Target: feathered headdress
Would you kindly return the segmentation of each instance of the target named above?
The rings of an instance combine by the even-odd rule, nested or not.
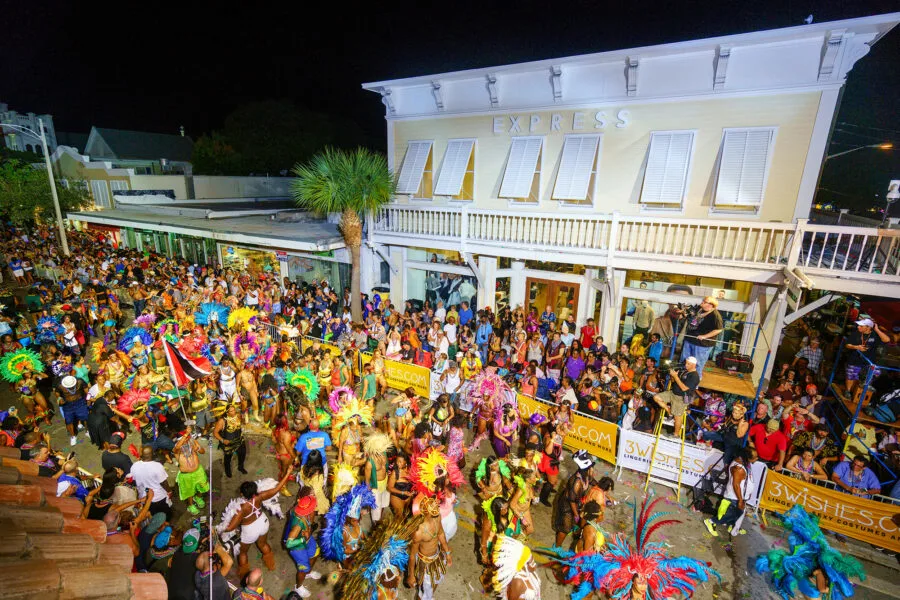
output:
[[[246,366],[263,368],[267,368],[275,354],[275,347],[266,342],[263,348],[253,353],[245,362]]]
[[[511,392],[510,386],[498,375],[487,370],[483,370],[475,376],[467,393],[468,400],[476,407],[490,400],[495,400],[495,406],[502,401],[514,396]]]
[[[809,598],[820,598],[820,593],[810,580],[814,570],[820,568],[828,578],[830,585],[829,599],[840,600],[854,595],[853,585],[848,578],[855,577],[865,581],[865,574],[862,566],[853,556],[844,556],[831,547],[818,525],[818,517],[807,514],[802,506],[795,504],[784,516],[784,524],[791,532],[789,537],[790,551],[782,549],[774,549],[757,557],[756,568],[759,573],[771,572],[774,591],[785,600],[793,598],[797,589]]]
[[[146,389],[139,390],[129,390],[117,399],[117,407],[119,411],[129,415],[135,411],[135,405],[146,405],[150,400],[150,391]]]
[[[358,469],[354,468],[346,463],[338,463],[334,470],[332,496],[332,501],[336,500],[338,497],[352,489],[358,482]]]
[[[340,386],[335,388],[329,395],[329,404],[333,412],[339,411],[343,403],[344,403],[350,399],[356,397],[354,390],[350,387],[344,386]],[[346,398],[343,400],[339,399],[342,394],[346,394]]]
[[[365,454],[370,457],[383,454],[386,455],[388,451],[393,447],[393,442],[389,436],[379,431],[377,431],[368,435],[365,439],[363,446]]]
[[[532,556],[531,550],[521,542],[513,538],[503,535],[498,535],[495,539],[490,559],[492,568],[490,583],[492,591],[499,595],[505,590],[517,573],[523,570]]]
[[[374,408],[354,397],[343,405],[334,415],[333,422],[334,426],[339,429],[346,425],[353,417],[359,417],[361,424],[367,426],[371,426],[374,416]]]
[[[487,475],[487,466],[488,458],[484,457],[480,462],[476,470],[475,477],[476,475],[476,481],[481,481]],[[498,463],[500,472],[503,477],[509,479],[511,475],[509,467],[505,460],[499,458],[496,462]]]
[[[315,411],[319,423],[320,429],[326,429],[331,427],[332,421],[332,416],[324,409],[318,406]]]
[[[424,516],[406,517],[392,516],[391,519],[382,519],[365,539],[359,549],[352,557],[349,573],[340,585],[340,597],[346,600],[378,600],[378,582],[382,581],[389,572],[402,579],[408,564],[408,543],[424,519]]]
[[[20,349],[15,351],[4,354],[0,360],[0,375],[7,381],[13,383],[17,382],[21,380],[25,371],[29,369],[35,372],[44,372],[44,366],[40,359],[39,355],[33,351],[28,349]]]
[[[143,327],[152,327],[155,323],[157,319],[157,315],[153,313],[147,313],[139,316],[134,319],[134,324]]]
[[[36,329],[37,332],[35,336],[36,341],[40,343],[55,342],[58,335],[63,335],[65,330],[57,319],[51,316],[46,316],[38,319]]]
[[[564,582],[576,586],[570,596],[571,600],[582,600],[588,597],[595,591],[606,593],[612,599],[618,600],[628,597],[631,593],[634,576],[638,575],[647,582],[647,598],[668,598],[680,595],[690,597],[699,583],[707,582],[711,576],[722,579],[718,572],[710,568],[708,563],[688,557],[668,557],[666,544],[659,542],[649,542],[649,537],[662,526],[681,522],[673,519],[658,520],[671,513],[658,512],[650,514],[660,499],[644,498],[638,515],[637,503],[633,503],[635,528],[635,545],[631,545],[621,533],[609,542],[603,551],[582,552],[578,554],[557,548],[543,549],[544,553],[554,557],[556,562],[563,568]]]
[[[156,324],[157,330],[160,335],[164,335],[166,331],[168,325],[171,325],[175,336],[179,335],[180,327],[179,322],[171,318],[167,318],[160,321]]]
[[[194,314],[194,320],[196,324],[204,326],[210,325],[211,320],[220,324],[227,324],[230,314],[230,310],[226,305],[215,302],[205,302],[200,304],[199,308]]]
[[[248,332],[236,336],[233,345],[233,354],[235,357],[239,357],[241,353],[241,346],[246,345],[254,355],[259,353],[260,348],[258,344],[256,335]]]
[[[143,345],[149,347],[153,344],[153,338],[144,328],[137,326],[132,326],[124,332],[123,337],[118,346],[119,350],[126,352],[130,352],[134,345],[136,338],[140,340]]]
[[[235,310],[231,311],[227,318],[227,325],[229,329],[247,330],[252,318],[255,319],[258,315],[257,311],[248,307],[242,307]]]
[[[342,563],[346,557],[344,546],[343,531],[344,525],[348,517],[358,518],[363,509],[373,509],[376,505],[375,497],[371,490],[365,483],[356,485],[349,491],[337,497],[325,517],[326,524],[320,535],[320,545],[323,555],[326,559]]]
[[[207,343],[202,345],[200,349],[200,354],[210,362],[214,366],[218,366],[219,362],[213,353],[217,350],[220,350],[223,356],[227,354],[227,345],[218,338],[214,338]]]
[[[295,371],[285,370],[285,380],[286,384],[303,390],[310,402],[315,402],[319,394],[320,386],[315,375],[311,370],[305,368]]]
[[[452,488],[459,487],[465,483],[465,478],[459,469],[455,461],[448,458],[446,454],[433,447],[415,456],[411,463],[408,478],[413,484],[414,491],[429,497],[437,496],[439,490],[435,486],[436,480],[445,477],[447,485]]]

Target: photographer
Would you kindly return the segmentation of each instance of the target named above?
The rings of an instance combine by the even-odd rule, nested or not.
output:
[[[226,578],[233,564],[232,556],[228,552],[221,544],[216,542],[212,558],[208,551],[201,552],[196,561],[195,566],[197,570],[194,575],[194,588],[201,600],[229,600],[232,596]],[[212,577],[212,586],[209,584]]]
[[[691,403],[700,381],[700,376],[697,370],[698,361],[694,356],[688,356],[682,369],[671,371],[671,386],[669,390],[661,392],[652,397],[654,402],[667,412],[671,413],[674,419],[674,437],[680,438],[686,409]]]
[[[723,321],[721,315],[717,310],[718,300],[707,295],[700,303],[699,310],[688,311],[687,318],[687,328],[682,353],[682,362],[689,357],[694,357],[697,362],[697,370],[701,378],[704,367],[715,344],[715,338],[723,331]]]

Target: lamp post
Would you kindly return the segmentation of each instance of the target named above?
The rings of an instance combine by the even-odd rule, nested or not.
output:
[[[828,160],[848,154],[860,150],[870,148],[874,148],[884,150],[889,150],[893,149],[893,143],[889,142],[876,144],[866,145],[853,148],[852,149],[836,153],[825,157],[823,162]]]
[[[6,128],[18,131],[31,136],[40,140],[42,146],[45,163],[50,183],[51,192],[60,236],[61,244],[64,256],[68,257],[70,255],[65,228],[62,217],[57,190],[51,164],[49,152],[42,119],[39,119],[39,133],[23,126],[8,124],[0,124],[0,128]]]

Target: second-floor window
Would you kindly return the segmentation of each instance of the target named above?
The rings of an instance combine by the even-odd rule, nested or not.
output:
[[[560,200],[564,205],[587,206],[593,206],[594,193],[595,189],[599,146],[601,138],[601,134],[589,134],[587,135],[570,135],[566,136],[560,164],[552,196],[556,200]]]
[[[543,137],[522,136],[513,138],[507,163],[500,189],[499,197],[522,203],[535,204],[539,203]]]
[[[726,129],[723,134],[716,188],[714,206],[716,210],[751,212],[756,212],[762,204],[775,132],[775,128],[748,128],[746,129]]]
[[[433,174],[432,141],[409,141],[404,161],[398,177],[396,192],[400,194],[408,194],[417,199],[432,199],[433,193]]]
[[[474,157],[475,139],[450,139],[448,143],[441,169],[435,188],[434,194],[440,196],[448,196],[455,201],[474,201],[474,183],[475,165]]]
[[[646,208],[656,210],[681,210],[684,199],[694,138],[694,132],[668,131],[670,132],[652,132],[643,182],[641,190],[640,203]]]
[[[109,188],[106,180],[91,180],[91,189],[94,200],[94,205],[99,208],[110,208],[110,203]]]

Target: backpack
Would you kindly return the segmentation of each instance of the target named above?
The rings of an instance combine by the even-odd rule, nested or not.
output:
[[[416,353],[414,364],[425,367],[431,369],[433,365],[433,361],[431,353],[418,350]]]
[[[881,396],[877,401],[872,403],[865,411],[868,415],[883,423],[892,423],[900,417],[900,387]]]

